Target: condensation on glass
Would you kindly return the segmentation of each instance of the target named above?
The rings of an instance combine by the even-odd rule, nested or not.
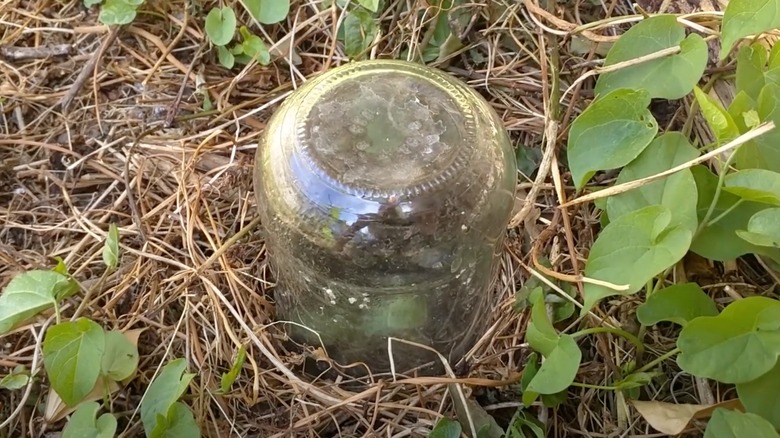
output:
[[[270,258],[277,282],[275,291],[278,319],[297,322],[313,331],[288,324],[292,339],[317,347],[323,344],[330,358],[342,365],[364,363],[374,373],[389,372],[388,336],[431,346],[455,364],[486,331],[505,230],[513,204],[516,170],[514,154],[500,119],[481,96],[448,74],[413,63],[383,60],[358,62],[339,67],[310,80],[291,95],[271,118],[257,152],[255,188]],[[430,351],[393,341],[393,361],[397,373],[438,361]]]

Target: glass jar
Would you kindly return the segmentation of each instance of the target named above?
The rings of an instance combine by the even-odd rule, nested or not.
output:
[[[278,319],[298,323],[289,325],[291,339],[317,347],[324,346],[329,358],[344,366],[362,363],[374,374],[389,371],[388,336],[430,346],[454,364],[475,344],[489,324],[504,235],[514,201],[516,177],[515,157],[507,134],[497,114],[483,98],[465,84],[443,72],[405,61],[378,60],[357,62],[337,67],[307,82],[286,99],[269,121],[256,155],[255,188],[271,265],[276,278],[275,297]],[[392,348],[395,371],[423,370],[438,358],[428,350],[394,341]],[[363,366],[351,369],[361,375],[369,372]]]

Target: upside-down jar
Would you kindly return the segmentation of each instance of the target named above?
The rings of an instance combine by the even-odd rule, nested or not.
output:
[[[275,296],[278,320],[287,321],[291,339],[316,347],[323,347],[330,359],[361,374],[394,371],[399,373],[437,369],[438,356],[412,343],[431,347],[453,364],[463,358],[488,328],[503,241],[513,204],[516,179],[515,155],[498,115],[478,93],[446,73],[420,64],[400,61],[378,60],[351,63],[331,70],[308,81],[287,98],[270,119],[255,156],[255,189],[272,270],[276,277]]]

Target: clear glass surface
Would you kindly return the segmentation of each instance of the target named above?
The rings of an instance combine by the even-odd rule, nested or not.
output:
[[[341,365],[363,362],[375,373],[389,371],[388,336],[431,346],[453,363],[458,361],[484,332],[490,319],[492,288],[496,278],[506,225],[513,205],[516,171],[514,153],[500,119],[481,96],[448,74],[414,63],[382,60],[353,63],[333,69],[304,84],[286,100],[270,120],[258,148],[255,171],[255,189],[272,267],[277,281],[275,292],[278,318],[302,324],[320,335],[289,325],[293,339],[318,347],[320,337],[329,356]],[[429,351],[395,342],[393,346],[395,370],[401,372],[438,360]]]

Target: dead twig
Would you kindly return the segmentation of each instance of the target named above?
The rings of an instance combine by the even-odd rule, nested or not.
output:
[[[84,66],[74,82],[60,101],[58,105],[63,113],[67,113],[70,106],[75,98],[83,87],[89,76],[95,72],[98,62],[102,57],[105,52],[113,43],[121,30],[121,27],[114,27],[98,49]]]
[[[0,47],[0,55],[13,61],[36,59],[43,59],[53,57],[63,56],[71,54],[73,47],[71,44],[60,44],[56,45],[31,47],[24,47],[12,46]]]

